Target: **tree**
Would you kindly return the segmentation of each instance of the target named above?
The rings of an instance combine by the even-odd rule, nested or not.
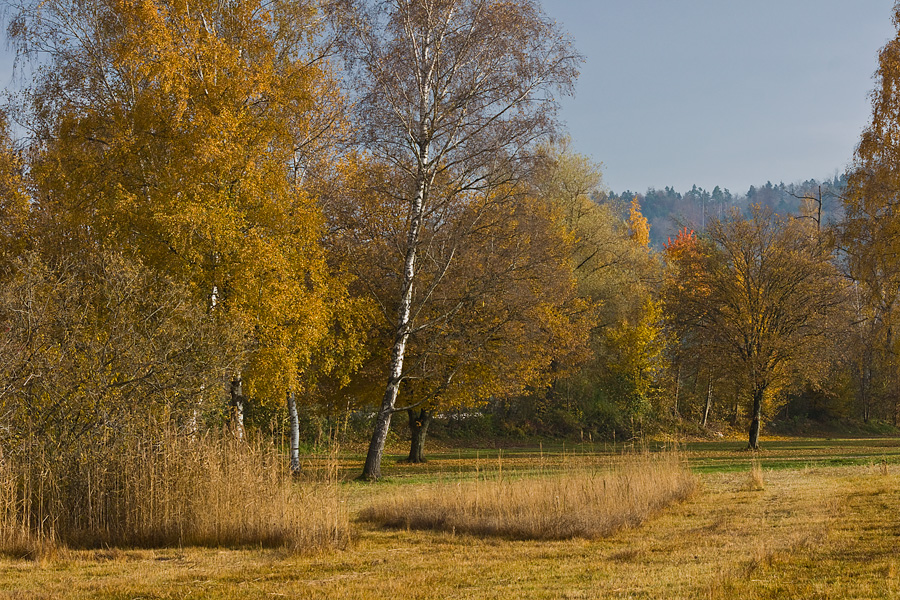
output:
[[[649,224],[642,214],[636,196],[629,204],[599,203],[594,199],[602,197],[602,178],[599,165],[571,151],[566,142],[545,148],[543,160],[534,180],[536,194],[557,205],[565,226],[574,238],[570,263],[577,280],[579,296],[594,309],[586,324],[591,354],[583,364],[571,365],[546,400],[559,417],[598,433],[609,433],[629,427],[633,417],[640,418],[650,405],[658,360],[658,310],[652,298],[660,264],[649,249]]]
[[[900,234],[900,214],[897,210],[897,201],[900,196],[900,148],[896,142],[900,133],[900,11],[900,3],[896,3],[893,10],[893,21],[899,33],[880,50],[876,89],[871,93],[872,119],[860,138],[849,175],[844,204],[846,215],[842,233],[842,244],[846,250],[848,274],[854,283],[856,313],[854,337],[859,343],[859,354],[852,362],[859,404],[864,419],[869,420],[877,391],[881,389],[892,398],[892,410],[895,421],[900,413],[900,392],[896,388],[899,342],[896,333],[899,306],[897,300],[900,289],[900,261],[898,257]]]
[[[406,377],[404,361],[411,333],[424,328],[434,328],[445,320],[422,322],[422,309],[460,254],[456,246],[445,249],[433,280],[422,282],[419,272],[423,235],[430,221],[439,219],[456,207],[470,207],[470,227],[475,227],[483,206],[491,204],[504,187],[516,188],[536,142],[553,129],[556,106],[552,93],[556,90],[570,92],[579,60],[569,41],[541,11],[534,0],[513,3],[490,0],[396,0],[369,2],[344,0],[338,22],[344,33],[345,53],[358,94],[355,115],[360,134],[359,142],[378,163],[391,169],[378,192],[404,201],[402,220],[406,234],[399,251],[404,258],[397,294],[386,308],[394,316],[388,376],[362,476],[368,479],[378,479],[383,449],[401,384]]]
[[[704,238],[686,240],[677,246],[678,252],[669,251],[669,273],[664,292],[666,313],[681,341],[700,351],[704,360],[724,364],[751,403],[749,447],[757,449],[764,405],[769,404],[770,415],[779,393],[794,379],[812,377],[818,369],[817,360],[821,356],[830,328],[839,317],[843,299],[843,282],[831,260],[831,253],[812,228],[798,219],[780,218],[757,206],[747,218],[734,211],[724,221],[711,221]]]
[[[26,233],[30,210],[29,202],[22,175],[24,164],[22,158],[14,149],[5,113],[0,112],[0,269],[2,269],[22,253],[26,246]]]
[[[189,427],[197,408],[210,409],[223,395],[219,383],[224,373],[242,358],[234,352],[233,330],[224,327],[201,307],[192,302],[184,289],[174,280],[112,253],[97,254],[90,250],[65,257],[43,257],[33,250],[17,258],[4,274],[5,284],[0,291],[0,327],[4,360],[0,366],[0,421],[5,429],[0,444],[2,454],[25,452],[31,447],[44,449],[56,459],[76,463],[112,450],[130,436],[146,434],[156,424]]]
[[[207,0],[187,4],[165,0],[142,2],[52,0],[22,3],[9,31],[23,54],[39,58],[34,84],[25,91],[19,117],[32,137],[30,152],[31,191],[39,212],[54,223],[58,245],[85,243],[100,249],[113,249],[184,284],[194,300],[235,329],[248,361],[236,367],[230,378],[237,429],[240,433],[244,394],[282,406],[286,392],[299,391],[303,372],[332,321],[330,311],[341,302],[343,282],[328,270],[321,242],[322,217],[313,194],[316,166],[333,138],[341,109],[335,83],[316,43],[315,7],[309,2],[222,2]]]
[[[632,239],[640,246],[649,247],[650,237],[650,227],[647,219],[642,215],[639,201],[636,195],[631,202],[629,213],[629,224]]]
[[[527,388],[540,389],[582,361],[593,312],[589,304],[578,299],[569,257],[570,237],[549,205],[543,201],[524,198],[484,209],[478,229],[471,232],[454,269],[445,276],[444,284],[435,290],[436,299],[424,314],[443,319],[443,323],[424,335],[412,335],[407,357],[410,377],[405,385],[410,398],[421,401],[417,421],[425,423],[434,410],[476,407],[489,399],[504,400],[523,393]],[[414,429],[409,460],[422,461],[423,432]]]
[[[419,281],[428,283],[431,297],[418,308],[418,321],[430,325],[411,332],[405,351],[403,391],[411,424],[410,462],[423,462],[425,435],[435,411],[474,408],[490,399],[506,399],[522,392],[528,386],[543,388],[552,378],[551,365],[577,363],[589,328],[590,305],[578,299],[570,261],[572,239],[552,204],[526,193],[513,193],[512,189],[502,188],[486,199],[476,199],[466,207],[448,205],[439,219],[426,221],[421,234]],[[354,391],[370,396],[380,386],[389,358],[381,348],[389,347],[394,334],[394,318],[387,308],[397,296],[405,257],[397,251],[406,237],[406,223],[401,218],[406,201],[368,192],[375,186],[370,180],[357,186],[355,201],[341,205],[355,208],[337,216],[343,224],[339,241],[344,255],[353,256],[354,294],[373,299],[382,311],[370,337],[374,349],[367,368],[355,377]],[[453,251],[458,256],[450,262],[445,253]],[[369,178],[380,172],[373,167]]]

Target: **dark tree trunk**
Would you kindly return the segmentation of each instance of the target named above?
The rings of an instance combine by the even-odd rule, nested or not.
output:
[[[290,420],[290,468],[292,475],[297,475],[301,473],[301,468],[299,454],[299,444],[300,440],[299,427],[299,418],[295,393],[290,391],[287,396],[288,409]]]
[[[244,436],[244,397],[242,391],[242,380],[240,375],[236,375],[232,380],[230,386],[231,420],[232,429],[233,433],[238,440],[243,440]]]
[[[858,401],[862,411],[863,421],[868,424],[870,416],[869,401],[869,391],[871,380],[871,369],[867,366],[863,366],[860,370],[859,376],[860,380],[858,395]]]
[[[417,412],[412,409],[408,410],[410,433],[411,431],[411,444],[410,451],[407,462],[412,463],[422,463],[426,462],[424,455],[424,448],[427,430],[433,416],[433,412],[423,408]]]
[[[755,450],[759,450],[759,436],[761,421],[761,414],[762,402],[765,389],[760,387],[753,390],[753,408],[752,419],[749,434],[749,448]]]

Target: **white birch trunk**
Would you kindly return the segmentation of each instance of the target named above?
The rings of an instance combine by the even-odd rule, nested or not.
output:
[[[242,380],[240,375],[236,375],[231,382],[231,395],[232,425],[233,433],[238,440],[243,441],[244,437],[244,397],[242,391]]]
[[[295,393],[290,391],[287,396],[288,409],[290,420],[290,470],[293,475],[299,474],[301,470],[299,454],[299,444],[300,440],[299,427],[299,418]]]
[[[410,331],[410,320],[420,228],[422,224],[426,189],[426,174],[423,166],[420,166],[417,178],[416,194],[411,207],[411,214],[402,284],[402,292],[398,309],[398,316],[395,331],[395,339],[392,350],[388,380],[381,407],[378,413],[363,472],[361,478],[367,480],[376,480],[381,477],[381,465],[386,439],[403,375],[403,364]],[[427,149],[423,153],[422,165],[427,161]]]

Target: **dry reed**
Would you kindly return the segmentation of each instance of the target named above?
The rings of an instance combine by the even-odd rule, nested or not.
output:
[[[228,436],[210,434],[194,438],[168,433],[152,441],[136,441],[118,446],[114,453],[84,455],[84,460],[56,460],[44,450],[0,460],[0,552],[22,556],[41,556],[56,545],[76,547],[103,547],[107,546],[152,547],[197,545],[208,546],[285,546],[300,552],[344,545],[349,538],[349,518],[334,471],[316,481],[292,482],[284,456],[269,445],[241,443]]]
[[[558,472],[527,479],[504,479],[501,469],[473,480],[431,485],[412,492],[407,488],[363,511],[359,516],[363,520],[387,527],[440,530],[521,539],[602,538],[624,528],[638,525],[668,505],[685,499],[693,493],[696,483],[684,460],[673,452],[654,455],[646,454],[627,456],[605,467],[575,461]]]
[[[761,491],[765,489],[765,484],[762,466],[758,460],[753,460],[751,463],[751,467],[749,475],[748,487],[750,491]]]

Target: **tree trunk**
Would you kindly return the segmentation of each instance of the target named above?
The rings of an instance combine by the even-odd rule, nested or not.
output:
[[[389,376],[381,407],[378,412],[361,479],[366,480],[378,480],[381,476],[381,465],[385,444],[401,383],[406,346],[410,332],[410,318],[416,267],[417,250],[419,241],[419,233],[423,218],[426,183],[426,174],[423,168],[428,159],[427,148],[421,148],[422,159],[418,170],[416,192],[410,211],[411,216],[402,284],[402,291],[398,308],[398,315],[394,342],[391,355]]]
[[[712,383],[711,378],[708,382],[707,394],[704,412],[702,420],[702,427],[706,427],[711,406],[712,394]]]
[[[425,463],[424,452],[425,439],[428,427],[432,419],[433,415],[432,411],[425,409],[421,409],[417,415],[414,409],[408,410],[410,433],[411,431],[411,444],[410,451],[407,462],[412,463]]]
[[[759,436],[761,421],[761,411],[764,392],[764,388],[758,387],[753,390],[753,413],[749,434],[749,448],[755,450],[759,450]]]
[[[299,418],[295,393],[290,391],[287,395],[287,400],[290,424],[290,470],[293,475],[300,475],[301,469],[299,454],[299,444],[300,440],[299,425]]]
[[[240,375],[236,375],[232,380],[230,385],[231,407],[231,423],[233,433],[238,440],[244,440],[244,397],[242,391],[242,380]]]
[[[673,416],[677,418],[679,415],[679,398],[681,378],[681,364],[679,363],[677,368],[676,377],[676,384],[674,396],[674,401]]]
[[[863,381],[861,389],[863,416],[864,423],[868,423],[870,418],[870,388],[872,377],[870,367],[867,366],[863,368]]]
[[[863,389],[863,422],[868,423],[872,415],[872,367],[865,367],[865,383]]]

